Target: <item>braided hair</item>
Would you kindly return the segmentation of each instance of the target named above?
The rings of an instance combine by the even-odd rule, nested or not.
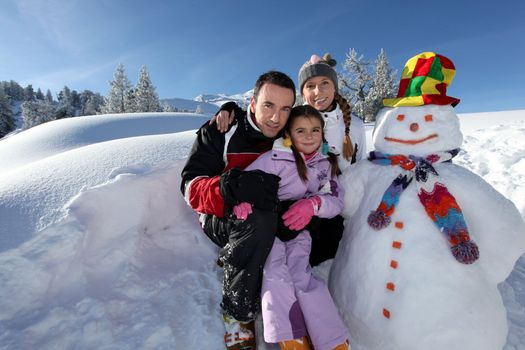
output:
[[[354,154],[354,150],[353,143],[350,136],[351,114],[351,107],[345,98],[341,96],[338,92],[335,92],[335,96],[334,99],[340,107],[343,113],[343,118],[345,126],[345,133],[343,143],[343,147],[342,152],[343,158],[350,162]]]

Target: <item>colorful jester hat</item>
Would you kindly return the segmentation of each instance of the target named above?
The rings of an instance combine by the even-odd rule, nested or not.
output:
[[[406,62],[402,75],[397,96],[396,98],[384,99],[383,103],[385,107],[420,106],[429,104],[442,105],[450,105],[455,107],[461,100],[446,95],[446,90],[453,80],[455,73],[455,67],[451,60],[441,55],[431,52],[423,52],[411,58]]]

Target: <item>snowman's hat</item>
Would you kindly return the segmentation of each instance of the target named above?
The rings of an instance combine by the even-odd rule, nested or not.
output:
[[[449,105],[456,106],[461,100],[446,95],[446,89],[451,83],[455,75],[455,67],[451,60],[441,55],[431,52],[423,52],[411,58],[406,62],[399,85],[399,90],[396,98],[383,99],[383,104],[387,107],[414,106],[420,106],[428,104],[445,105]]]

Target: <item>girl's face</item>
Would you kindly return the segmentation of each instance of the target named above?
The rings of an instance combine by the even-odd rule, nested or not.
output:
[[[334,84],[330,78],[323,76],[315,76],[306,81],[303,87],[302,92],[303,97],[307,104],[315,108],[319,111],[325,111],[329,109],[334,99],[335,95],[335,88]]]
[[[310,154],[318,150],[321,144],[323,135],[323,131],[321,123],[317,118],[311,117],[300,116],[293,121],[289,132],[287,132],[287,136],[291,138],[292,143],[297,150],[305,154]]]

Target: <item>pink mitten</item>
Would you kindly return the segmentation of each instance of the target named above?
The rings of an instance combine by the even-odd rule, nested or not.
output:
[[[235,206],[234,205],[233,211],[237,218],[237,219],[241,220],[245,220],[248,216],[248,215],[252,213],[252,208],[251,204],[246,202],[243,202],[239,204]]]
[[[299,200],[292,205],[282,216],[285,226],[292,230],[300,230],[304,228],[310,221],[315,214],[320,203],[320,200],[318,196],[314,196],[312,197]]]

